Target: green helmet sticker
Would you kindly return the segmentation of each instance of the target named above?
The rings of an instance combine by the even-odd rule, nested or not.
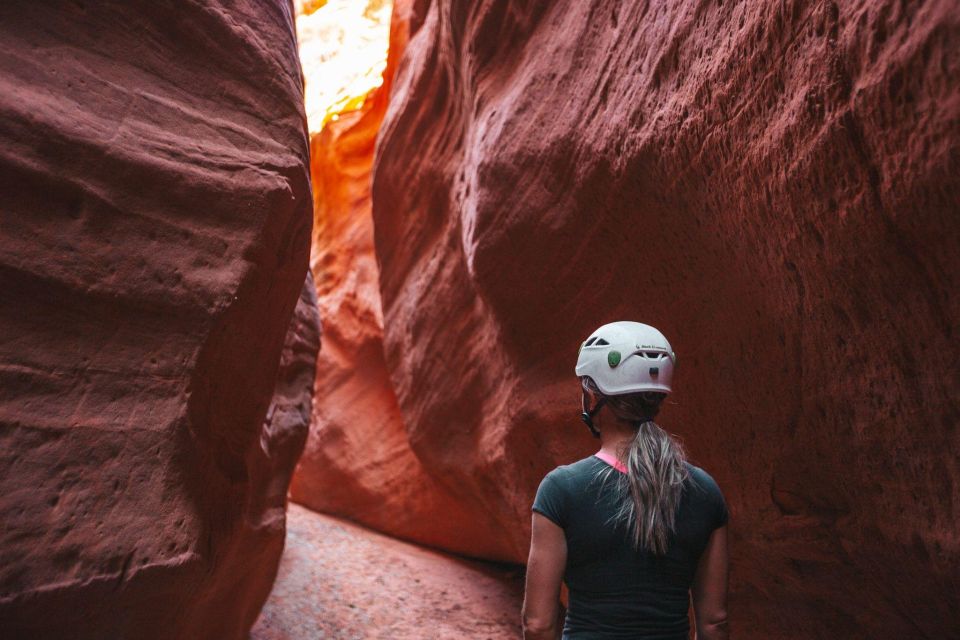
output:
[[[621,353],[616,350],[612,350],[608,352],[608,363],[610,367],[616,367],[620,363],[621,359]]]

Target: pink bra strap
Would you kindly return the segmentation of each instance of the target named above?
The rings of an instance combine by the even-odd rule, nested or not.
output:
[[[602,451],[598,451],[594,456],[608,464],[618,471],[623,473],[627,473],[627,469],[625,465],[621,463],[618,459]]]

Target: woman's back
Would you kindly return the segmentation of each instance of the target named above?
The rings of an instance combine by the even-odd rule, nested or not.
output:
[[[635,549],[628,526],[617,516],[623,496],[617,485],[616,471],[595,455],[569,465],[559,467],[544,477],[532,508],[562,528],[567,542],[567,559],[564,577],[570,593],[569,604],[564,630],[564,639],[609,638],[637,638],[671,640],[689,637],[688,617],[689,593],[700,558],[713,531],[727,522],[727,511],[721,492],[712,478],[700,468],[685,463],[688,475],[678,510],[675,528],[665,555],[659,555]]]

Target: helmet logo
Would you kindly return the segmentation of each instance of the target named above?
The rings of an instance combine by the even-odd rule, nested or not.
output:
[[[621,360],[621,353],[616,350],[610,350],[608,354],[607,360],[610,367],[617,367]]]

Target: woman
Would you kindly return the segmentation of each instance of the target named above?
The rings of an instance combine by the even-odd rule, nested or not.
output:
[[[681,445],[653,421],[669,391],[676,358],[666,338],[655,328],[635,322],[617,322],[600,327],[582,344],[576,368],[583,387],[583,419],[602,445],[595,455],[551,471],[540,485],[535,500],[523,615],[525,640],[555,640],[558,636],[559,599],[562,580],[569,588],[569,602],[562,636],[563,640],[624,639],[680,640],[689,637],[688,607],[692,599],[698,640],[726,639],[727,546],[726,535],[727,511],[720,489],[706,472],[686,462]]]

